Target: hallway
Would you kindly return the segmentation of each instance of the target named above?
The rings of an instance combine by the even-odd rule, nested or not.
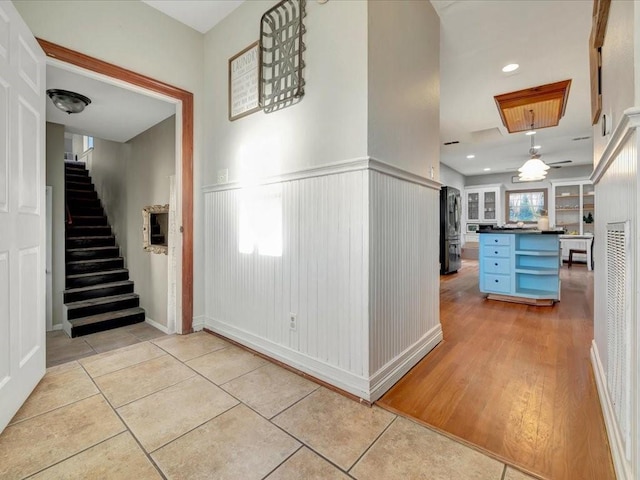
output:
[[[485,300],[477,287],[478,261],[466,260],[457,274],[441,277],[440,313],[445,340],[417,365],[377,403],[384,407],[399,412],[489,452],[497,458],[547,479],[560,480],[586,479],[603,480],[615,478],[604,424],[590,362],[589,350],[593,336],[593,275],[583,264],[561,269],[562,301],[551,307],[539,307]]]

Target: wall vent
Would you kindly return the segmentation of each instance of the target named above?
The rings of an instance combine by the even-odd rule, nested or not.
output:
[[[629,221],[618,223],[607,223],[606,258],[607,315],[607,385],[617,421],[625,447],[626,459],[631,460],[631,434],[630,427],[632,422],[630,406],[631,386],[631,358],[630,343],[632,331],[630,322],[631,318],[631,303],[633,299],[630,286],[629,269],[631,259],[629,251]]]

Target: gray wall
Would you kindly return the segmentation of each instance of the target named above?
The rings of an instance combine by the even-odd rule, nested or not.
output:
[[[466,178],[461,174],[457,171],[451,168],[444,164],[440,163],[440,177],[439,181],[444,186],[450,186],[459,189],[461,194],[466,184]]]
[[[572,167],[553,168],[549,170],[546,180],[537,182],[512,183],[512,176],[517,176],[518,172],[508,172],[500,174],[495,174],[471,176],[466,177],[466,186],[478,186],[492,184],[503,184],[507,190],[521,190],[547,188],[551,188],[551,181],[567,179],[588,179],[592,172],[592,165],[581,165]]]
[[[47,122],[46,127],[46,185],[52,187],[52,309],[52,326],[62,325],[63,292],[65,288],[65,203],[64,180],[64,153],[65,149],[64,126]]]
[[[142,247],[142,210],[145,206],[169,203],[169,177],[175,175],[176,144],[175,139],[175,116],[172,116],[124,144],[94,138],[94,149],[87,163],[93,180],[119,244],[136,291],[140,296],[141,307],[145,308],[147,318],[167,327],[168,260],[166,255],[145,252]]]

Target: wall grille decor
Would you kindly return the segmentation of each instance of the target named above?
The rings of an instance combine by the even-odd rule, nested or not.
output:
[[[261,105],[265,113],[270,113],[292,105],[300,101],[304,94],[304,85],[303,70],[305,65],[302,56],[305,49],[303,38],[305,31],[303,20],[305,13],[305,0],[283,0],[269,10],[262,16],[260,28],[260,47],[262,59],[260,90]]]
[[[628,274],[630,261],[629,246],[629,222],[622,223],[607,223],[606,260],[607,314],[607,385],[618,424],[624,441],[627,458],[630,458],[631,411],[630,406],[631,384],[631,353],[629,343],[632,332],[630,311],[632,298]]]

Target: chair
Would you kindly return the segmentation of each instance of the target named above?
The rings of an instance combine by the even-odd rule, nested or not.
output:
[[[585,254],[585,255],[589,252],[585,249],[570,249],[569,251],[568,262],[568,267],[569,269],[572,265],[573,259],[573,255],[576,254]],[[591,259],[587,259],[587,261],[588,267],[591,261],[590,265],[593,265],[593,239],[590,241],[592,242],[591,247]]]

